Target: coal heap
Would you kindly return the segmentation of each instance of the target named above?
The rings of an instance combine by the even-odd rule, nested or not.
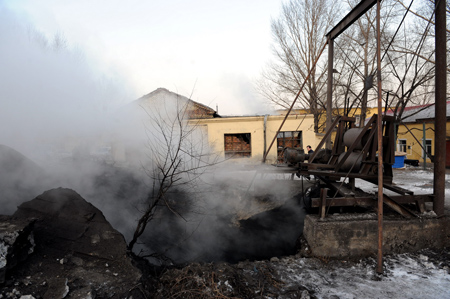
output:
[[[114,298],[122,298],[126,297],[141,298],[143,293],[138,289],[141,273],[132,263],[132,259],[128,254],[124,237],[109,224],[100,210],[84,200],[79,194],[70,189],[59,188],[47,191],[30,201],[21,204],[10,219],[2,219],[10,221],[29,221],[35,224],[29,237],[35,244],[25,262],[17,264],[17,266],[7,271],[0,293],[0,297],[16,295],[31,295],[37,298]]]
[[[0,213],[8,215],[13,213],[16,209],[17,205],[21,203],[25,197],[25,199],[30,199],[43,191],[50,188],[41,189],[48,177],[46,171],[34,162],[19,152],[5,145],[0,144]]]
[[[286,201],[283,205],[257,214],[247,219],[239,221],[240,230],[239,235],[239,245],[229,249],[227,253],[228,255],[228,261],[235,263],[244,260],[258,260],[295,254],[297,250],[297,243],[298,237],[303,233],[303,224],[305,212],[300,200],[300,195]],[[235,241],[233,245],[237,245]]]

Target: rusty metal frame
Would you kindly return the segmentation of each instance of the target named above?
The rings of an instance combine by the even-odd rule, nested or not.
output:
[[[435,53],[436,59],[435,82],[435,150],[434,173],[434,188],[435,200],[433,203],[433,209],[439,218],[444,216],[445,196],[445,165],[446,147],[445,143],[446,135],[446,102],[447,80],[447,46],[446,23],[446,1],[438,0],[435,3],[435,19],[436,23],[435,40]]]
[[[381,203],[386,205],[404,217],[409,218],[418,216],[402,205],[407,204],[416,205],[418,213],[424,212],[424,202],[432,202],[434,197],[430,195],[416,195],[411,191],[392,184],[393,174],[392,168],[395,158],[394,154],[395,150],[394,139],[395,134],[394,127],[394,118],[390,116],[379,116],[375,113],[367,122],[350,145],[343,145],[344,134],[350,129],[355,127],[355,118],[341,116],[337,117],[317,148],[315,153],[310,157],[309,162],[298,163],[298,175],[314,175],[320,182],[321,187],[320,199],[312,199],[312,207],[319,207],[319,217],[324,219],[328,207],[353,206],[371,207],[379,211],[379,206],[375,196],[356,197],[354,184],[349,188],[339,181],[343,178],[348,178],[353,181],[358,178],[376,185],[380,186],[378,170],[382,169],[382,187],[398,194],[393,196],[382,194],[383,198]],[[363,158],[361,162],[362,166],[357,172],[347,171],[349,172],[340,171],[340,169],[363,138],[367,136],[367,141],[360,152]],[[332,154],[327,164],[314,163],[315,156],[331,132],[337,126]],[[383,144],[381,158],[382,167],[380,168],[377,155],[380,143]],[[329,196],[329,191],[333,192],[335,196]],[[381,122],[381,130],[378,129],[379,121]],[[377,134],[380,130],[381,135]],[[378,191],[376,196],[380,195]]]
[[[352,24],[364,14],[377,3],[377,0],[363,0],[350,11],[337,25],[325,35],[331,39],[337,38],[336,37],[338,36],[343,32]]]
[[[310,157],[309,162],[299,163],[299,174],[304,175],[311,174],[317,176],[343,178],[360,178],[375,183],[378,177],[377,154],[376,156],[378,143],[377,136],[378,129],[377,125],[378,115],[374,114],[369,120],[352,144],[345,151],[345,146],[343,143],[343,137],[347,130],[355,127],[355,118],[340,116],[335,119],[331,128],[326,133],[324,137],[317,147],[315,151]],[[384,148],[382,157],[383,161],[383,168],[384,175],[383,182],[388,184],[392,183],[392,164],[394,164],[394,146],[392,141],[394,140],[394,131],[393,118],[384,116],[382,119],[382,127]],[[368,132],[367,143],[361,151],[360,155],[363,157],[361,169],[357,172],[344,172],[340,171],[341,167],[347,160],[356,147]],[[338,126],[330,159],[327,164],[318,164],[314,163],[316,155],[335,126]]]

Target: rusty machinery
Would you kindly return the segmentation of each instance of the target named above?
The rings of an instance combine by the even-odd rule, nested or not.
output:
[[[285,161],[297,168],[297,175],[308,176],[313,176],[319,181],[320,197],[311,199],[311,206],[319,209],[319,214],[321,218],[325,217],[327,207],[359,206],[377,208],[377,195],[372,195],[355,191],[355,179],[361,179],[377,185],[378,181],[377,148],[377,115],[373,115],[363,127],[356,127],[355,123],[356,119],[352,117],[338,116],[313,153],[309,155],[291,150],[285,150]],[[383,198],[384,203],[404,217],[413,217],[417,215],[404,205],[414,204],[420,213],[424,212],[424,203],[433,201],[432,195],[415,195],[412,191],[393,185],[393,173],[392,168],[395,158],[395,143],[394,118],[390,116],[383,116],[382,122],[383,162],[383,187],[391,191],[396,195],[389,196],[384,193]],[[336,131],[332,150],[321,149],[325,142],[334,130]],[[348,184],[343,184],[346,178],[350,180]]]

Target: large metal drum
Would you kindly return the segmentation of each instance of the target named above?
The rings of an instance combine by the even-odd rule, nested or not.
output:
[[[364,129],[360,128],[353,128],[348,130],[344,133],[343,140],[344,145],[348,148],[353,144],[362,131]],[[359,141],[354,149],[355,150],[362,150],[365,144],[367,143],[370,132],[370,130],[367,130]]]
[[[284,154],[284,162],[288,164],[289,165],[294,165],[300,162],[304,162],[306,158],[307,155],[305,154],[303,149],[285,148],[284,151],[283,156]]]
[[[342,165],[339,170],[339,171],[348,172],[351,170],[352,173],[359,172],[362,163],[362,155],[360,151],[354,151],[356,152],[351,152],[349,156]],[[347,152],[343,152],[339,157],[338,159],[338,163],[340,162],[346,153]]]

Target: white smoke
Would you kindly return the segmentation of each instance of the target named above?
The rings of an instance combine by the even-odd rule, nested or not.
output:
[[[53,151],[61,139],[97,138],[96,134],[108,126],[107,119],[109,113],[120,103],[132,98],[124,84],[125,80],[116,75],[108,76],[95,70],[87,57],[79,50],[70,48],[68,43],[61,34],[55,34],[54,40],[49,40],[42,34],[3,7],[0,11],[0,43],[2,50],[0,57],[0,106],[0,143],[10,146],[27,155],[35,157],[42,151]]]
[[[33,177],[23,175],[25,167],[14,172],[1,172],[0,182],[21,182],[20,191],[2,186],[0,214],[13,211],[14,206],[31,199],[50,188],[63,187],[71,188],[102,210],[109,222],[129,240],[152,189],[159,159],[165,154],[173,155],[177,147],[181,128],[176,118],[179,112],[169,99],[159,99],[164,105],[154,103],[149,107],[135,107],[141,112],[139,117],[126,115],[131,106],[116,108],[135,97],[125,85],[126,80],[115,74],[106,75],[97,71],[88,57],[78,50],[74,50],[61,34],[56,34],[54,39],[50,40],[3,7],[0,11],[0,83],[0,143],[18,151],[37,163],[41,168],[33,167]],[[160,206],[148,233],[141,241],[148,244],[147,250],[167,254],[177,261],[211,259],[222,259],[231,244],[243,245],[236,238],[249,239],[236,233],[236,229],[230,229],[232,218],[247,206],[248,194],[246,188],[251,182],[249,172],[228,174],[221,163],[212,168],[202,167],[218,161],[209,151],[201,129],[183,138],[183,152],[180,157],[184,167],[179,170],[194,169],[194,171],[181,173],[178,185],[167,194],[167,199],[180,214]],[[123,164],[107,164],[92,160],[93,155],[98,147],[117,152],[109,153],[123,158]],[[175,143],[167,143],[166,139],[171,133]],[[277,191],[276,196],[286,199],[282,191]],[[25,159],[18,154],[13,154],[18,160]],[[260,240],[268,240],[268,235]]]
[[[90,154],[103,145],[108,135],[104,133],[111,128],[111,116],[120,105],[134,97],[120,74],[105,74],[98,71],[88,57],[79,50],[70,46],[61,33],[56,33],[54,38],[50,40],[19,16],[0,5],[0,144],[5,145],[0,162],[2,167],[11,164],[8,157],[12,156],[18,161],[26,159],[13,151],[16,150],[37,164],[30,175],[29,163],[16,163],[15,171],[6,171],[3,167],[0,177],[2,184],[1,208],[0,213],[14,212],[13,208],[21,202],[29,200],[48,189],[61,186],[74,188],[78,185],[90,183],[92,176],[98,175],[102,171],[97,167],[75,163],[75,166],[59,163],[70,160],[84,152]],[[6,186],[9,181],[10,189]]]

